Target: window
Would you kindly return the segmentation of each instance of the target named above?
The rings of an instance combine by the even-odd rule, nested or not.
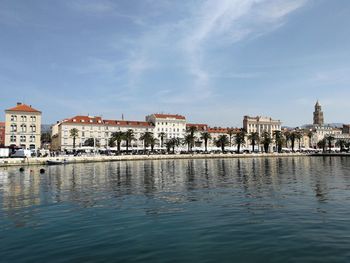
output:
[[[31,126],[30,124],[30,131],[32,132],[36,132],[36,127],[33,123]]]
[[[36,122],[36,116],[31,116],[30,118],[31,122]]]
[[[25,115],[21,116],[21,120],[22,122],[26,122],[27,120],[27,116],[23,116]]]
[[[17,132],[17,125],[15,124],[11,124],[11,132]]]
[[[16,136],[15,135],[11,135],[10,138],[11,143],[12,142],[16,142]]]
[[[26,142],[26,136],[20,136],[20,142]]]
[[[85,137],[85,132],[83,130],[82,135],[82,137]]]
[[[22,124],[21,127],[21,132],[26,132],[27,131],[27,127],[26,124]]]
[[[35,137],[36,136],[32,135],[31,134],[29,142],[30,141],[31,142],[35,142]]]
[[[15,115],[11,115],[11,121],[17,121],[17,116]]]

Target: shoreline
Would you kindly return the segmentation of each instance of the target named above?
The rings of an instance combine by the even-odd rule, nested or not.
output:
[[[0,159],[0,167],[22,166],[43,165],[47,165],[47,161],[50,160],[66,161],[66,164],[81,163],[106,162],[127,161],[157,160],[167,160],[190,159],[218,159],[222,158],[226,159],[233,158],[269,158],[292,157],[350,157],[350,154],[346,153],[332,154],[333,153],[314,154],[292,153],[267,153],[260,153],[258,154],[193,154],[195,155],[187,154],[177,154],[155,155],[131,155],[109,156],[71,156],[49,157],[16,158],[8,158]]]

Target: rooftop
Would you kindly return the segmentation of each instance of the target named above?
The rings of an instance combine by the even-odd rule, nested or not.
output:
[[[167,119],[171,118],[185,120],[186,118],[184,116],[176,114],[161,114],[155,113],[157,114],[152,114],[157,118],[163,119]]]
[[[35,109],[30,105],[23,104],[19,102],[15,107],[7,109],[6,111],[10,111],[27,112],[32,112],[41,113],[41,112]]]
[[[123,126],[144,127],[148,127],[152,126],[152,124],[144,121],[139,121],[119,120],[103,120],[101,117],[97,116],[80,116],[80,115],[61,121],[64,123],[72,123],[87,124],[102,125],[119,126]]]

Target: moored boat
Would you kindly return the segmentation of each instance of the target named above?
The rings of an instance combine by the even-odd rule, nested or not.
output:
[[[48,160],[46,161],[47,165],[56,165],[65,164],[66,162],[66,160],[60,160],[56,159],[58,160]]]

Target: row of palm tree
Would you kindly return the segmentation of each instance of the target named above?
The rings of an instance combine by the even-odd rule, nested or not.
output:
[[[296,141],[301,149],[301,141],[303,134],[301,130],[283,132],[279,131],[275,131],[271,134],[265,130],[259,137],[259,133],[255,132],[248,134],[242,128],[239,132],[230,128],[226,134],[219,135],[217,139],[212,142],[224,152],[226,146],[232,146],[232,137],[236,134],[234,142],[237,147],[237,152],[240,153],[242,145],[245,145],[247,139],[250,143],[252,147],[252,151],[255,152],[255,147],[262,145],[264,152],[268,152],[271,144],[274,142],[276,151],[281,153],[284,144],[287,148],[289,143],[294,152]],[[160,145],[162,148],[166,146],[168,152],[175,152],[175,148],[181,145],[187,145],[188,152],[191,152],[195,144],[197,138],[194,136],[198,128],[192,126],[187,129],[187,133],[183,139],[177,138],[172,138],[165,143],[166,134],[163,132],[159,133]],[[132,141],[136,139],[133,130],[131,128],[125,132],[113,132],[108,145],[112,147],[117,146],[118,152],[120,152],[122,142],[125,141],[126,150],[128,151]],[[154,137],[153,133],[149,132],[145,132],[139,137],[144,143],[144,150],[150,146],[152,151],[158,142],[158,139]],[[325,151],[328,145],[329,152],[335,139],[332,135],[326,137],[317,144],[317,146]],[[199,137],[204,143],[206,153],[208,149],[208,143],[212,138],[211,134],[206,131],[201,132]],[[340,147],[341,151],[345,151],[350,148],[350,143],[343,140],[337,140],[336,145]],[[70,135],[73,139],[73,147],[75,150],[76,140],[78,136],[78,130],[75,128],[70,130]],[[313,133],[308,131],[307,135],[311,140]]]
[[[350,149],[350,142],[343,139],[338,139],[340,140],[335,141],[335,137],[333,135],[329,135],[325,137],[317,143],[318,148],[321,148],[325,153],[327,150],[327,146],[328,148],[328,152],[332,152],[331,151],[333,144],[338,147],[340,148],[340,152],[348,152]]]

